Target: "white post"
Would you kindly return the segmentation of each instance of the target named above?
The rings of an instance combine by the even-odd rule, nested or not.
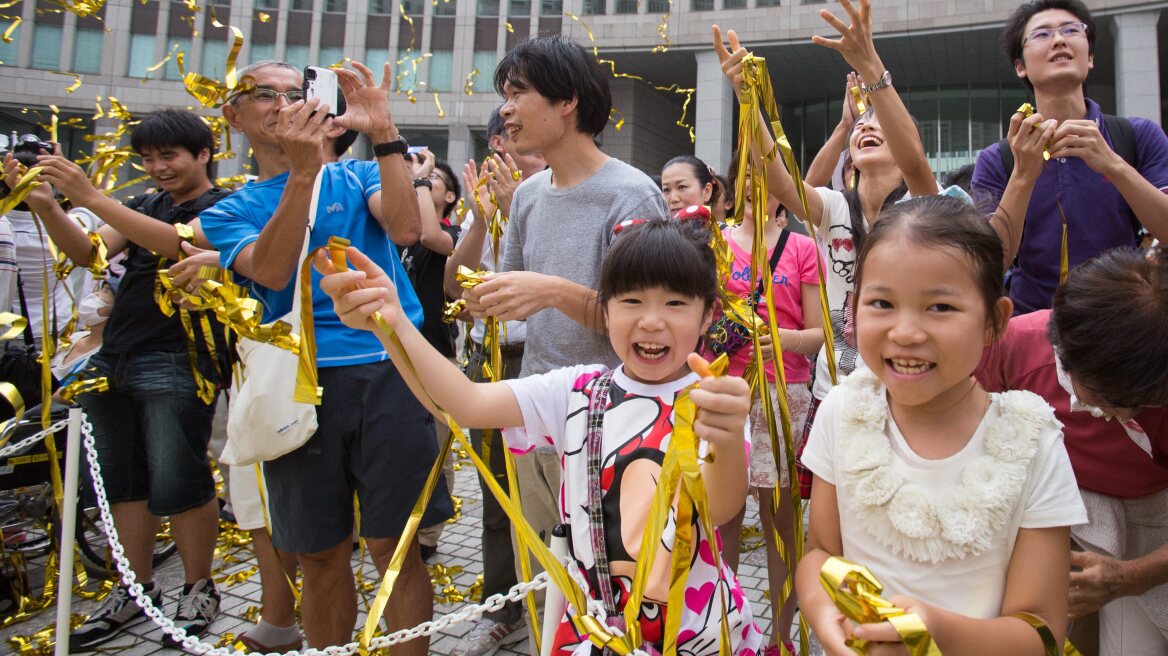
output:
[[[69,409],[66,451],[65,476],[60,522],[60,549],[56,627],[55,656],[66,656],[69,652],[68,647],[70,628],[76,520],[76,511],[78,504],[79,457],[81,444],[81,431],[82,411],[78,406]]]

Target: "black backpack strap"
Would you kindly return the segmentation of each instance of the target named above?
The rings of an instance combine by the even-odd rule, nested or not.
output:
[[[1127,118],[1108,114],[1104,114],[1102,118],[1112,145],[1113,150],[1123,158],[1132,168],[1137,168],[1138,154],[1132,123]]]
[[[776,267],[780,259],[791,232],[784,228],[771,256],[769,263],[769,267],[772,278]],[[761,298],[764,292],[764,285],[765,277],[760,275],[756,292],[756,297]]]
[[[35,343],[32,328],[32,320],[28,308],[23,288],[22,278],[18,269],[17,274],[17,282],[19,302],[22,316],[26,319],[26,326],[23,332],[23,336],[25,344],[30,349],[35,348]]]
[[[1003,138],[998,142],[999,154],[1002,164],[1004,172],[1004,178],[1008,181],[1012,173],[1014,165],[1014,157],[1007,138]]]

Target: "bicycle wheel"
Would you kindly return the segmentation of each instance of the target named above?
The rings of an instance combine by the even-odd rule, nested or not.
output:
[[[106,578],[116,577],[117,573],[116,567],[112,561],[105,524],[102,522],[99,510],[95,507],[85,508],[78,505],[76,539],[79,549],[80,559],[89,575]],[[167,531],[161,531],[155,543],[153,562],[154,566],[160,565],[177,552],[177,546]]]

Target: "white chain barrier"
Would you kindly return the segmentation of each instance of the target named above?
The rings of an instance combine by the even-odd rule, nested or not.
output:
[[[245,653],[234,648],[213,646],[187,634],[170,619],[165,617],[135,578],[114,525],[98,461],[91,425],[86,417],[82,420],[83,442],[100,513],[108,537],[112,559],[123,581],[128,584],[129,594],[150,619],[168,635],[190,652],[213,656],[239,656]],[[529,582],[520,582],[507,592],[494,595],[478,605],[469,605],[456,612],[422,623],[415,627],[374,638],[369,647],[380,649],[438,632],[453,624],[480,619],[484,613],[500,610],[508,602],[521,602],[529,592],[544,589],[548,584],[547,573],[541,573]],[[331,646],[321,650],[310,648],[302,652],[294,651],[287,652],[286,656],[350,656],[358,652],[358,642],[351,642],[342,646]],[[64,426],[68,422],[60,422],[44,433]],[[29,442],[30,438],[15,446]]]
[[[5,458],[16,453],[20,452],[26,448],[42,440],[48,435],[56,433],[59,430],[67,426],[68,420],[61,420],[51,425],[47,428],[37,433],[18,442],[0,448],[0,458]]]

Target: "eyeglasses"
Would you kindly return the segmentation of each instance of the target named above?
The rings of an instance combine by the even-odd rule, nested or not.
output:
[[[1046,41],[1053,38],[1056,32],[1068,39],[1085,35],[1088,27],[1085,23],[1076,22],[1062,25],[1056,28],[1044,27],[1037,28],[1031,31],[1023,41],[1023,45],[1032,41]]]
[[[428,179],[441,182],[448,190],[452,186],[445,176],[437,171],[433,171],[428,175]]]
[[[295,89],[284,92],[280,92],[270,88],[256,86],[240,91],[235,97],[235,99],[245,95],[258,102],[275,102],[278,98],[282,97],[290,103],[294,103],[305,99],[305,95],[303,90]]]

